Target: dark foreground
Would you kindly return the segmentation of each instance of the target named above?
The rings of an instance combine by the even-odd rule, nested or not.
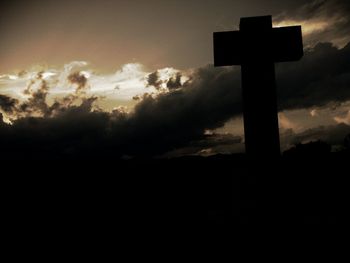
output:
[[[120,229],[203,229],[217,229],[234,228],[241,224],[265,225],[316,224],[341,224],[347,221],[345,213],[348,209],[349,173],[349,155],[332,155],[325,157],[283,158],[279,160],[249,160],[243,155],[235,156],[216,156],[209,158],[186,158],[170,160],[136,160],[119,162],[83,160],[72,162],[7,162],[7,172],[3,174],[3,214],[6,220],[19,227],[39,227],[59,229],[73,228],[82,229],[93,227]]]

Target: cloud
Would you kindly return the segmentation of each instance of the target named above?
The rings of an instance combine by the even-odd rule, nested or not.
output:
[[[70,83],[75,84],[77,85],[76,92],[78,94],[84,92],[85,87],[86,88],[88,78],[87,80],[87,78],[84,74],[78,71],[69,75],[67,79],[68,79]]]
[[[223,125],[231,116],[241,111],[240,103],[234,103],[240,96],[240,88],[232,88],[231,83],[239,84],[239,75],[227,69],[217,69],[210,66],[199,69],[193,74],[192,79],[183,84],[181,89],[177,89],[155,96],[145,95],[135,107],[132,113],[127,113],[120,110],[115,110],[111,113],[93,109],[94,98],[85,98],[79,106],[69,104],[66,108],[61,103],[55,106],[55,114],[45,115],[36,117],[28,116],[13,121],[12,125],[2,125],[0,133],[0,142],[2,146],[0,151],[2,156],[13,156],[18,153],[22,158],[39,156],[43,158],[68,156],[103,156],[113,158],[119,158],[125,155],[134,156],[148,156],[157,155],[184,146],[192,141],[202,139],[206,129],[213,129]],[[46,105],[46,109],[53,112],[53,106]],[[37,97],[37,103],[41,104],[41,98]],[[35,109],[40,109],[44,107],[35,105]],[[21,104],[16,107],[21,109]]]
[[[97,96],[81,96],[78,101],[73,101],[77,92],[49,105],[47,101],[48,81],[41,76],[36,79],[37,89],[29,89],[29,99],[24,102],[18,102],[8,97],[1,97],[1,109],[3,114],[11,111],[16,112],[18,118],[13,120],[11,125],[2,123],[0,127],[0,155],[4,158],[112,158],[121,158],[127,156],[156,156],[179,149],[188,147],[209,138],[205,133],[208,130],[214,130],[222,126],[231,118],[240,116],[242,112],[240,70],[236,67],[215,68],[209,65],[189,72],[186,78],[179,71],[169,70],[158,71],[159,76],[154,79],[155,83],[160,79],[165,90],[154,95],[146,93],[138,98],[138,102],[130,113],[119,107],[110,113],[94,107],[98,100]],[[350,100],[349,80],[350,72],[350,44],[341,50],[329,44],[320,44],[305,52],[305,56],[300,62],[279,64],[277,68],[277,76],[280,110],[297,109],[323,106]],[[79,89],[81,87],[94,86],[82,74],[73,70],[73,75],[67,73],[66,78]],[[326,134],[338,137],[337,133],[329,129],[322,130],[297,135],[297,139],[325,138]],[[208,149],[215,150],[214,145],[203,145],[198,147],[198,152]],[[338,126],[343,127],[341,136],[347,132],[346,126]],[[225,143],[216,141],[219,146]]]
[[[79,153],[83,155],[83,150],[90,149],[89,145],[96,146],[98,136],[104,129],[104,114],[100,113],[95,113],[87,114],[91,111],[92,100],[86,100],[79,106],[72,106],[54,117],[28,117],[15,120],[12,125],[6,125],[4,124],[0,126],[0,141],[3,146],[0,151],[0,157],[7,159],[50,159],[73,156]],[[92,139],[97,138],[89,143],[87,139]]]
[[[207,156],[219,154],[224,154],[241,153],[245,151],[243,140],[242,136],[235,136],[231,134],[222,134],[214,133],[212,134],[203,136],[202,139],[190,142],[186,147],[176,149],[172,151],[168,152],[164,155],[162,157],[166,158],[170,158],[186,156]]]
[[[9,113],[12,114],[14,110],[15,112],[16,106],[18,104],[18,100],[16,99],[14,99],[5,95],[1,95],[0,93],[0,109],[2,109],[5,113]]]
[[[161,84],[163,83],[159,78],[159,72],[157,71],[154,72],[148,75],[147,80],[148,85],[151,86],[155,87],[155,88],[159,89],[161,88]]]
[[[319,116],[317,109],[313,109],[310,111],[310,115],[313,117],[315,117]]]
[[[279,114],[279,125],[281,129],[291,129],[295,130],[299,127],[294,123],[282,112],[280,113]]]
[[[291,9],[276,17],[274,23],[275,26],[285,26],[299,24],[303,25],[303,30],[306,46],[312,46],[320,42],[331,42],[341,47],[345,46],[350,40],[350,2],[347,0],[312,0],[314,1],[309,1],[295,9]]]
[[[178,72],[176,75],[177,76],[172,77],[168,80],[167,85],[166,85],[168,89],[176,89],[181,87],[182,85],[181,80],[182,76],[181,73]]]
[[[289,63],[279,63],[276,68],[277,84],[278,88],[279,104],[281,110],[291,109],[306,108],[317,106],[324,106],[330,103],[337,103],[344,102],[350,99],[350,91],[349,87],[350,79],[350,44],[341,49],[335,47],[329,43],[320,43],[313,48],[306,51],[304,56],[301,61]]]
[[[38,73],[37,79],[40,83],[40,84],[39,88],[35,91],[33,91],[29,88],[24,91],[26,91],[26,95],[30,95],[30,97],[27,102],[25,102],[19,106],[21,112],[33,113],[34,112],[41,113],[45,116],[49,116],[50,112],[49,108],[46,102],[46,100],[49,89],[48,83],[43,78],[43,77],[42,72]]]
[[[47,99],[50,89],[49,83],[46,79],[47,75],[45,72],[41,71],[36,74],[34,78],[31,78],[27,87],[23,90],[23,94],[28,98],[26,100],[22,101],[4,95],[0,95],[0,108],[6,115],[6,119],[12,122],[18,119],[29,117],[51,117],[59,111],[70,106],[79,99],[84,100],[89,99],[86,95],[84,90],[85,90],[87,83],[87,78],[78,71],[67,76],[67,80],[76,85],[76,88],[74,93],[55,100],[53,104],[49,105]]]
[[[156,88],[158,90],[163,90],[180,88],[182,85],[186,80],[185,76],[179,71],[173,68],[165,68],[156,71],[150,74],[146,77],[147,81],[147,86]]]
[[[334,117],[334,120],[338,123],[343,123],[349,125],[350,125],[350,112],[349,110],[346,116],[338,116]]]
[[[29,96],[28,100],[22,103],[17,99],[10,98],[9,96],[1,95],[0,100],[0,109],[6,114],[8,119],[15,119],[21,116],[28,116],[34,114],[41,114],[45,116],[49,115],[49,108],[46,101],[47,96],[49,87],[46,81],[43,77],[42,72],[39,72],[34,79],[30,81],[28,86],[24,89],[23,93],[27,96]],[[33,90],[33,86],[39,81],[39,85],[36,90]]]
[[[159,77],[162,82],[161,88],[157,89],[152,86],[147,86],[147,77],[150,73],[146,71],[142,65],[137,63],[124,64],[121,69],[113,73],[101,73],[94,70],[93,66],[81,61],[74,61],[61,67],[49,68],[41,66],[36,66],[16,74],[5,74],[0,76],[0,94],[20,100],[22,102],[28,99],[32,92],[36,91],[42,83],[38,75],[41,74],[43,79],[49,87],[47,95],[47,100],[51,102],[57,99],[61,99],[69,95],[74,96],[94,96],[103,98],[96,103],[96,105],[110,112],[115,106],[115,104],[129,107],[131,109],[135,103],[132,98],[142,97],[144,93],[147,93],[155,95],[162,92],[166,92],[174,86],[179,84],[177,81],[176,76],[180,71],[170,68],[159,69]],[[180,85],[186,81],[185,73],[181,72]],[[172,86],[170,81],[168,88],[167,84],[170,79],[174,79]]]
[[[285,150],[296,144],[301,143],[306,143],[320,140],[327,143],[331,145],[344,145],[345,139],[350,133],[350,126],[346,124],[342,123],[341,124],[325,126],[321,126],[309,129],[299,133],[295,133],[292,129],[288,130],[281,134],[281,140],[283,143],[282,148]]]

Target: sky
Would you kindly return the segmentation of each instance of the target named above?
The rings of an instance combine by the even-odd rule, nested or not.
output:
[[[91,152],[102,151],[111,156],[176,156],[190,154],[208,155],[218,153],[244,152],[240,67],[214,68],[212,33],[218,31],[238,30],[240,17],[272,15],[274,27],[302,25],[305,54],[301,61],[276,64],[280,128],[282,148],[286,149],[295,143],[321,139],[329,142],[336,148],[340,147],[346,135],[350,133],[350,5],[348,0],[316,0],[312,1],[290,0],[215,0],[152,0],[146,1],[100,0],[23,1],[16,0],[1,5],[0,28],[1,41],[0,50],[0,117],[0,132],[4,145],[0,155],[24,156],[32,152],[31,145],[24,149],[19,142],[31,141],[36,145],[44,144],[53,146],[49,153],[58,156],[75,155],[88,148]],[[47,156],[48,149],[40,146],[37,154]],[[20,136],[24,131],[32,137]],[[57,132],[57,127],[61,127],[64,133]]]
[[[184,69],[201,66],[212,62],[212,32],[216,31],[231,30],[238,27],[240,17],[262,15],[273,15],[276,19],[283,14],[296,9],[304,2],[311,1],[289,0],[244,0],[151,0],[147,1],[139,0],[104,0],[100,1],[92,0],[49,0],[43,1],[35,0],[23,1],[13,0],[1,7],[1,26],[0,33],[2,37],[0,56],[1,61],[0,72],[6,72],[23,69],[39,63],[51,65],[61,65],[71,61],[79,60],[90,61],[98,70],[113,71],[126,63],[138,62],[143,64],[152,70],[165,67]],[[299,20],[298,16],[292,17],[288,20]],[[321,19],[319,23],[326,22]]]

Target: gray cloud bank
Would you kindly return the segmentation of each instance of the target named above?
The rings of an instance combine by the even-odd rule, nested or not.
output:
[[[118,109],[110,113],[93,108],[96,98],[82,97],[82,102],[78,105],[71,103],[74,97],[55,102],[54,109],[46,104],[45,93],[47,89],[44,80],[40,89],[34,93],[26,104],[22,104],[12,98],[0,95],[0,108],[4,113],[16,111],[20,117],[10,125],[0,122],[0,157],[14,159],[35,158],[118,158],[132,156],[155,156],[200,142],[207,138],[204,131],[218,128],[231,118],[241,115],[242,109],[240,82],[240,70],[236,68],[217,68],[207,66],[195,70],[190,79],[181,85],[179,76],[168,83],[169,91],[155,97],[144,95],[131,114]],[[280,110],[297,109],[318,106],[334,105],[350,100],[350,43],[340,50],[328,43],[321,43],[314,48],[306,51],[305,57],[299,62],[278,64],[277,69],[277,79]],[[70,81],[77,85],[77,96],[80,96],[83,89],[88,83],[78,73],[70,77]],[[47,112],[39,117],[21,115],[21,112],[29,111]],[[158,85],[157,74],[152,74],[149,85]],[[350,127],[344,124],[345,130]]]

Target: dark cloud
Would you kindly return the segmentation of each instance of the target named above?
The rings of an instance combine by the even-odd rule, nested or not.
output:
[[[165,80],[160,79],[160,75],[159,71],[155,71],[147,76],[147,84],[148,86],[152,86],[156,88],[158,90],[162,89],[163,86],[169,89],[169,90],[174,89],[180,88],[182,85],[181,80],[182,76],[180,72],[176,73],[175,76],[170,77],[169,79]]]
[[[159,72],[157,71],[154,72],[148,75],[147,80],[147,82],[148,86],[152,86],[156,88],[156,89],[160,89],[161,88],[161,84],[163,83],[159,78]]]
[[[29,84],[26,88],[23,93],[29,96],[28,100],[24,102],[19,102],[19,100],[8,97],[9,96],[0,95],[0,109],[1,109],[10,116],[15,115],[12,117],[18,117],[18,115],[25,115],[25,116],[36,113],[48,116],[50,112],[49,106],[47,105],[46,100],[49,89],[47,82],[42,78],[42,73],[38,73],[35,79],[31,80]],[[32,86],[39,80],[39,86],[37,90],[33,91]]]
[[[331,17],[335,15],[339,15],[348,14],[350,11],[350,5],[349,1],[345,0],[313,0],[311,1],[306,1],[295,8],[291,8],[286,11],[282,16],[285,18],[290,18],[299,20],[316,18],[323,17]]]
[[[167,83],[167,88],[170,89],[176,89],[181,87],[182,86],[181,81],[181,73],[177,73],[175,77],[170,78],[168,82]]]
[[[2,146],[0,151],[2,156],[12,156],[19,153],[22,158],[39,156],[44,158],[68,156],[106,156],[112,158],[116,158],[127,155],[134,156],[145,156],[161,154],[165,152],[185,145],[194,140],[202,139],[206,129],[213,129],[223,125],[231,116],[241,111],[241,103],[234,103],[240,96],[240,88],[232,88],[232,83],[239,84],[239,76],[228,69],[216,69],[209,66],[200,69],[194,74],[192,80],[183,85],[182,89],[178,89],[154,97],[145,95],[135,108],[133,113],[128,114],[117,110],[112,113],[97,111],[92,111],[93,99],[85,99],[80,106],[59,107],[60,111],[49,117],[44,116],[39,118],[27,117],[16,120],[10,125],[1,127],[0,142]]]
[[[50,106],[47,102],[47,98],[50,88],[48,82],[43,77],[43,72],[39,72],[34,78],[30,80],[28,86],[24,89],[23,94],[28,96],[27,100],[21,102],[18,100],[4,95],[0,95],[0,109],[6,113],[11,121],[15,120],[19,118],[24,118],[30,116],[36,116],[51,117],[61,111],[64,111],[80,99],[83,101],[92,99],[93,100],[98,99],[94,97],[87,97],[85,92],[87,87],[87,78],[79,72],[72,73],[66,78],[70,83],[76,85],[75,92],[60,99],[56,99],[54,103]],[[38,87],[34,88],[37,84]]]
[[[142,98],[142,96],[138,95],[135,96],[134,95],[132,99],[135,101],[140,101]]]
[[[312,1],[308,1],[302,5],[301,5],[296,8],[290,8],[281,15],[275,18],[275,22],[289,21],[291,20],[297,22],[309,22],[309,32],[305,32],[305,43],[313,45],[321,41],[324,41],[336,43],[340,45],[346,44],[350,39],[350,1],[346,0],[314,0]]]
[[[71,84],[73,84],[77,85],[76,92],[78,94],[84,91],[86,87],[88,79],[87,79],[85,75],[78,71],[71,74],[67,77],[68,81],[70,81]]]
[[[324,106],[332,102],[337,103],[346,101],[350,99],[350,43],[342,49],[338,49],[329,43],[320,43],[312,49],[307,51],[301,61],[290,63],[281,63],[277,65],[277,79],[279,100],[280,110],[291,109],[297,109],[315,106]]]
[[[7,159],[35,159],[39,158],[49,159],[63,157],[75,156],[75,154],[82,154],[84,150],[89,150],[91,147],[96,148],[97,138],[104,138],[100,134],[105,131],[105,125],[107,118],[106,114],[102,113],[89,113],[92,104],[92,100],[86,100],[79,106],[73,106],[69,108],[52,118],[44,117],[28,117],[19,119],[14,121],[13,125],[4,125],[0,126],[0,139],[2,147],[0,151],[0,157]]]
[[[127,156],[156,156],[181,148],[190,146],[204,149],[213,148],[210,144],[205,145],[200,143],[204,140],[214,140],[205,135],[206,130],[212,130],[222,126],[228,119],[242,114],[242,106],[240,82],[240,71],[237,67],[217,68],[207,66],[195,70],[188,80],[179,88],[173,89],[155,96],[143,95],[131,114],[118,109],[110,113],[92,109],[97,98],[90,98],[82,97],[80,105],[73,105],[72,100],[76,97],[67,97],[61,101],[56,101],[52,106],[44,105],[45,101],[46,84],[41,80],[40,94],[32,96],[32,102],[26,102],[33,108],[50,113],[39,117],[23,117],[13,121],[13,126],[2,124],[0,128],[0,155],[4,157],[39,158],[59,158],[63,157],[98,158],[119,158]],[[333,102],[342,102],[350,99],[349,79],[350,67],[350,45],[342,49],[338,49],[329,44],[321,44],[306,52],[301,62],[280,64],[277,71],[278,75],[279,99],[280,109],[296,109],[314,106],[323,106]],[[80,79],[80,75],[75,75],[79,78],[71,78],[77,83],[87,85],[84,79]],[[225,143],[216,140],[216,144],[225,146]],[[178,75],[175,82],[182,76]],[[156,83],[158,78],[153,78]],[[335,134],[329,132],[330,136]]]
[[[173,151],[167,153],[161,157],[170,158],[195,155],[208,156],[220,154],[224,154],[241,153],[245,151],[245,147],[243,142],[243,138],[241,136],[237,136],[230,134],[218,134],[214,133],[206,135],[201,139],[190,142],[186,147],[180,148]]]
[[[4,111],[5,113],[9,113],[11,114],[16,108],[17,103],[18,105],[18,100],[16,99],[14,99],[5,95],[1,95],[0,93],[0,109]]]
[[[19,106],[21,111],[23,112],[32,113],[37,112],[41,113],[45,116],[48,116],[51,112],[46,102],[46,100],[48,93],[49,88],[46,81],[42,79],[41,78],[41,83],[39,89],[36,91],[31,93],[31,97],[29,98],[27,102],[25,102]]]
[[[328,143],[332,145],[344,145],[346,136],[350,134],[350,126],[342,123],[342,124],[335,125],[331,126],[322,126],[310,129],[296,135],[293,140],[293,144],[303,142],[320,140]]]
[[[342,123],[342,124],[326,126],[321,126],[306,130],[299,133],[295,133],[292,129],[284,131],[281,135],[282,146],[285,151],[295,145],[301,144],[305,144],[310,142],[314,142],[321,141],[329,145],[336,146],[340,150],[343,148],[349,148],[348,139],[350,135],[350,126]]]

